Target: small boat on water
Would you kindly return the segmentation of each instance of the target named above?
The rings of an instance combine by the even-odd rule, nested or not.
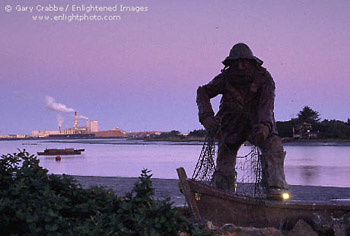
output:
[[[42,152],[37,152],[38,155],[80,155],[86,149],[76,149],[72,148],[56,149],[47,149],[47,148]]]

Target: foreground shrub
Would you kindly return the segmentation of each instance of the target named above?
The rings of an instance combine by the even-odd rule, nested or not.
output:
[[[133,190],[122,197],[116,196],[113,191],[98,187],[84,189],[69,176],[47,175],[48,171],[40,166],[37,158],[24,150],[13,154],[2,155],[0,161],[0,224],[1,234],[10,235],[126,235],[176,235],[180,232],[185,232],[189,235],[199,235],[198,230],[173,208],[169,198],[162,200],[155,200],[151,179],[151,175],[148,170],[143,170],[138,182],[134,185]]]

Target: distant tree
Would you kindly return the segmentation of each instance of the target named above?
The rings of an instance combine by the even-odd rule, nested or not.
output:
[[[201,130],[194,130],[189,133],[188,136],[197,137],[205,137],[207,135],[207,131],[203,129],[199,129]]]
[[[281,137],[293,137],[293,128],[295,128],[299,125],[305,122],[312,124],[312,128],[313,132],[317,133],[317,137],[323,139],[345,139],[350,140],[350,117],[346,122],[338,120],[332,120],[324,119],[321,123],[320,118],[320,114],[316,111],[312,109],[308,106],[304,106],[302,110],[298,113],[297,118],[294,118],[288,121],[277,121],[276,123],[278,132]]]
[[[173,130],[169,132],[169,135],[172,136],[177,136],[182,135],[180,131],[174,130]]]
[[[179,137],[183,137],[183,136],[180,131],[174,130],[173,130],[169,132],[163,132],[160,136],[159,134],[158,138],[172,138]]]
[[[320,124],[320,132],[323,134],[324,138],[346,139],[350,139],[350,126],[346,123],[342,121],[336,120],[330,120],[324,119]]]
[[[297,118],[299,122],[303,122],[312,123],[310,124],[318,123],[320,120],[320,114],[316,111],[312,109],[308,106],[304,106],[302,110],[298,113]]]
[[[279,136],[284,137],[292,137],[293,135],[293,128],[298,124],[298,120],[296,119],[292,119],[288,121],[277,121],[276,124]]]

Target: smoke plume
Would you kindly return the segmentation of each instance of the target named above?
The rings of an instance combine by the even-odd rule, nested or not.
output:
[[[83,119],[88,120],[88,117],[81,115],[77,118],[79,119]]]
[[[73,108],[69,108],[65,105],[63,104],[57,103],[53,97],[47,96],[46,99],[46,107],[52,110],[67,113],[71,113],[75,111]]]
[[[59,127],[62,127],[64,120],[62,116],[58,114],[56,117]]]

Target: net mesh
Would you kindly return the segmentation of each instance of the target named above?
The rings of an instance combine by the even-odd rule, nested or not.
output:
[[[250,152],[243,156],[237,156],[236,163],[236,169],[232,171],[236,171],[237,177],[236,176],[237,182],[236,193],[244,195],[252,196],[258,198],[264,198],[264,190],[262,186],[262,180],[261,157],[261,150],[256,146],[252,146]],[[191,179],[204,182],[211,185],[212,183],[212,178],[215,171],[215,164],[217,156],[217,150],[216,145],[215,138],[207,136],[204,143],[198,160]]]
[[[238,156],[236,162],[236,169],[238,174],[237,183],[237,193],[245,195],[251,195],[251,196],[264,198],[264,190],[262,184],[262,179],[261,156],[261,152],[258,147],[253,145],[249,153],[243,156]]]
[[[215,170],[215,162],[217,154],[216,149],[215,140],[216,139],[209,136],[206,136],[200,155],[193,173],[192,178],[198,181],[203,181],[210,182],[212,178],[213,174]]]

